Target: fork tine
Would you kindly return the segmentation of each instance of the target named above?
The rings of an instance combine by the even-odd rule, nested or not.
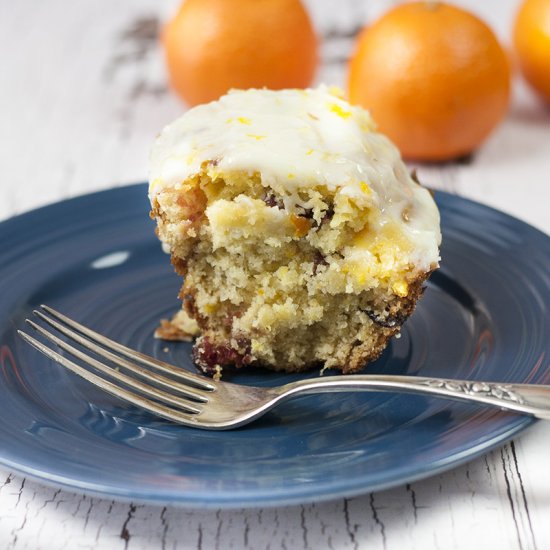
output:
[[[159,371],[176,377],[203,390],[210,391],[216,390],[214,383],[203,376],[197,375],[154,358],[122,345],[80,324],[50,307],[43,304],[39,307],[56,319],[85,336],[95,343],[99,344],[105,348],[115,351],[131,359],[136,360]],[[50,320],[45,316],[41,317],[51,324]]]
[[[19,335],[27,342],[49,358],[107,392],[138,407],[140,407],[158,416],[189,426],[197,426],[197,422],[193,416],[184,412],[172,409],[135,394],[108,381],[83,368],[49,348],[23,331],[18,330]]]
[[[34,310],[33,313],[58,331],[68,337],[95,353],[147,380],[157,384],[172,391],[176,391],[182,395],[194,401],[203,402],[207,399],[198,392],[198,388],[190,386],[158,374],[154,373],[110,352],[75,332],[38,311]],[[32,324],[31,320],[27,320],[28,324]]]
[[[34,310],[33,313],[61,333],[82,345],[93,352],[126,369],[136,374],[141,377],[177,392],[195,401],[201,402],[205,402],[205,397],[198,392],[199,389],[195,385],[183,384],[172,379],[152,372],[128,361],[128,360],[118,356],[78,333],[50,318],[39,311]],[[185,378],[179,377],[180,380],[186,380]]]
[[[198,414],[200,410],[182,399],[142,382],[112,368],[89,356],[60,339],[32,321],[27,320],[28,324],[42,335],[70,354],[99,371],[114,379],[138,390],[150,396],[175,406],[189,413]],[[41,346],[40,351],[46,353]],[[50,350],[54,354],[61,356]],[[77,374],[83,375],[79,371]],[[45,346],[41,345],[45,348],[50,349]],[[62,365],[66,366],[62,361]],[[54,359],[59,362],[58,359]]]

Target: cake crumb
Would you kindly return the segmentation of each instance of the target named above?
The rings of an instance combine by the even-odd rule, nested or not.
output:
[[[179,341],[190,342],[200,334],[200,330],[195,320],[190,317],[185,310],[180,310],[175,314],[171,320],[161,318],[160,325],[156,330],[154,334],[155,338],[172,341]],[[167,347],[164,351],[168,351]]]

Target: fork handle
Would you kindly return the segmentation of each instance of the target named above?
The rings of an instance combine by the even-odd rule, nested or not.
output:
[[[280,387],[279,401],[301,394],[352,391],[374,391],[401,392],[439,396],[488,405],[535,416],[537,418],[550,420],[550,386],[529,384],[496,383],[490,382],[394,375],[347,375],[345,376],[331,376],[314,379],[303,380],[287,384]]]

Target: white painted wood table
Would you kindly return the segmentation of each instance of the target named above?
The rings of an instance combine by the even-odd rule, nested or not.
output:
[[[453,471],[395,489],[345,500],[283,508],[209,511],[113,502],[45,486],[0,468],[0,549],[69,549],[276,548],[463,549],[550,549],[550,423],[539,423],[515,441]],[[168,90],[157,38],[158,24],[174,11],[176,1],[120,0],[116,2],[3,0],[0,4],[0,220],[73,195],[146,179],[148,147],[158,130],[182,111],[182,105]],[[543,107],[517,78],[513,103],[507,119],[469,163],[419,167],[420,177],[428,184],[493,205],[550,233],[550,109]],[[317,80],[342,85],[353,36],[359,25],[380,13],[390,3],[371,0],[308,0],[316,24],[323,37],[323,64]],[[504,42],[509,42],[509,29],[516,2],[495,0],[479,6],[472,0],[463,3],[489,20]]]

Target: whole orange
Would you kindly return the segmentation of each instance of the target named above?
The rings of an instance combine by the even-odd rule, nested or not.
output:
[[[407,3],[396,7],[362,32],[350,63],[348,84],[350,100],[369,109],[381,131],[387,134],[400,148],[404,157],[417,160],[442,161],[466,155],[479,146],[504,116],[508,108],[510,91],[510,68],[507,56],[489,27],[468,11],[446,4],[434,1]]]
[[[190,105],[211,101],[233,88],[265,87],[274,89],[306,87],[311,83],[318,63],[318,41],[310,19],[300,0],[186,0],[173,19],[169,21],[163,31],[162,38],[170,81],[175,91]]]
[[[550,102],[550,0],[525,0],[521,6],[516,18],[514,28],[514,44],[517,54],[520,67],[526,79],[543,98]]]

